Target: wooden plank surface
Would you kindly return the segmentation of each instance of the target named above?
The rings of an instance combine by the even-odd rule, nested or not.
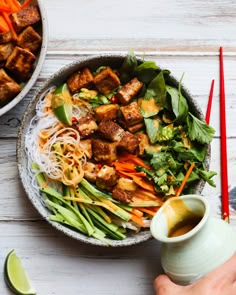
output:
[[[235,81],[236,73],[236,41],[235,37],[236,15],[236,2],[232,0],[216,0],[212,1],[198,0],[147,0],[114,1],[102,0],[48,0],[44,2],[48,17],[49,31],[48,53],[41,73],[35,85],[26,98],[12,110],[0,118],[0,188],[1,196],[0,219],[0,294],[11,294],[3,281],[3,262],[8,252],[15,248],[29,273],[40,295],[108,294],[153,295],[152,282],[156,275],[162,272],[160,264],[159,243],[153,240],[134,247],[114,249],[88,246],[64,236],[46,223],[32,206],[24,192],[18,175],[16,159],[16,139],[22,116],[29,102],[42,83],[63,66],[82,57],[100,53],[126,53],[130,48],[147,59],[155,60],[162,67],[170,69],[175,77],[179,79],[184,71],[184,82],[205,113],[211,80],[215,78],[215,88],[211,120],[211,125],[217,130],[212,145],[212,155],[211,168],[219,174],[215,177],[216,189],[206,185],[202,193],[210,202],[212,215],[220,216],[220,196],[221,192],[220,181],[219,104],[219,46],[223,46],[225,54],[225,73],[226,89],[228,160],[232,226],[236,226],[236,191],[235,187],[236,171],[236,129],[235,125],[236,103]]]

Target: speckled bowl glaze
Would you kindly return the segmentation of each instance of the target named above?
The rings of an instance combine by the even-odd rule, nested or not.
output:
[[[109,55],[101,55],[80,59],[64,67],[53,75],[42,85],[28,106],[23,117],[20,129],[19,130],[17,145],[17,158],[20,177],[24,188],[29,199],[44,219],[45,219],[55,228],[67,235],[82,242],[99,246],[108,246],[100,241],[90,237],[88,237],[65,226],[55,222],[50,221],[50,212],[45,206],[39,193],[37,194],[33,191],[30,179],[27,173],[27,166],[28,160],[25,151],[25,134],[32,118],[35,114],[35,108],[39,99],[50,87],[59,85],[66,81],[67,78],[76,71],[85,67],[89,67],[92,71],[103,65],[108,65],[115,68],[120,67],[126,55],[115,55],[111,54]],[[120,241],[110,240],[112,246],[117,247],[134,245],[148,240],[152,238],[149,228],[136,234],[129,233],[126,239]],[[182,90],[183,94],[188,100],[191,111],[200,119],[205,119],[200,108],[194,99],[187,90],[183,86]],[[194,193],[200,194],[204,186],[205,182],[203,181],[199,181],[194,188]],[[210,153],[210,146],[209,144],[206,158],[205,159],[205,164],[207,168],[209,167]],[[174,86],[178,86],[178,81],[172,76],[170,76],[170,83]],[[140,58],[139,62],[143,61]]]
[[[39,4],[38,5],[41,16],[42,43],[41,47],[40,52],[37,57],[36,65],[34,70],[30,78],[23,89],[22,90],[16,97],[0,109],[0,116],[4,114],[10,110],[20,102],[26,95],[33,86],[35,83],[39,75],[43,65],[44,60],[46,55],[48,39],[48,29],[46,13],[43,3],[43,0],[36,0],[38,1],[34,1]]]

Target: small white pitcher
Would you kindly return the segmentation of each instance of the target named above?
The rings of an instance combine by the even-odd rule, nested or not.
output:
[[[151,232],[155,239],[161,242],[161,260],[162,266],[166,274],[176,283],[182,285],[187,285],[195,281],[226,261],[235,253],[236,247],[236,234],[228,223],[220,219],[214,218],[209,216],[209,205],[206,199],[197,195],[188,195],[177,198],[175,197],[167,200],[153,218],[151,224]],[[174,237],[170,237],[170,233],[180,225],[185,225],[193,218],[198,217],[199,219],[197,224],[187,232]]]

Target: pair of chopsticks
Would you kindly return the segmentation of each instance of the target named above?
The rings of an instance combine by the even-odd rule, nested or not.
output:
[[[227,149],[226,126],[226,119],[225,100],[225,96],[224,73],[223,50],[220,46],[220,133],[221,135],[220,139],[221,147],[221,187],[222,195],[221,199],[222,203],[222,219],[229,222],[229,205],[228,184],[228,178],[227,155]],[[211,109],[213,96],[214,84],[214,80],[212,80],[210,92],[208,102],[206,114],[206,123],[209,124],[210,120]]]

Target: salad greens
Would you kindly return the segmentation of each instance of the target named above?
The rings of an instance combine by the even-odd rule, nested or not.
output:
[[[214,135],[214,129],[198,118],[191,112],[187,100],[183,94],[181,89],[182,77],[178,86],[172,85],[168,70],[162,70],[152,61],[145,61],[139,65],[135,59],[133,53],[130,53],[125,60],[126,69],[131,77],[137,76],[144,84],[142,92],[143,98],[139,100],[139,104],[144,120],[146,130],[150,143],[145,149],[146,153],[145,158],[148,164],[149,162],[154,170],[152,173],[143,167],[137,167],[137,171],[144,171],[147,175],[155,184],[155,189],[159,192],[167,194],[172,194],[174,186],[179,186],[181,183],[191,162],[195,162],[195,167],[190,176],[185,187],[185,191],[189,191],[190,184],[202,178],[211,185],[215,186],[212,177],[217,174],[215,172],[206,170],[203,163],[206,155],[207,149],[206,145],[210,143]],[[153,104],[154,99],[155,105],[152,110],[145,108],[145,101],[149,101],[149,106]],[[165,114],[168,114],[168,120],[164,120]],[[121,71],[124,69],[122,65]]]

